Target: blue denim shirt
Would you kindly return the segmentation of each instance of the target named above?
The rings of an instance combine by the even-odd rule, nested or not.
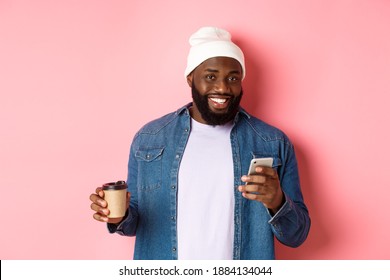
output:
[[[296,159],[293,146],[285,134],[279,130],[250,115],[241,108],[234,119],[234,126],[231,132],[231,144],[234,166],[234,230],[233,259],[274,259],[274,236],[282,243],[288,246],[296,247],[303,243],[308,234],[310,226],[310,219],[301,192]],[[130,152],[128,168],[128,189],[131,194],[130,207],[124,220],[117,226],[108,223],[108,228],[111,233],[116,232],[121,235],[136,236],[134,259],[177,259],[178,254],[177,241],[177,195],[179,166],[191,131],[189,108],[191,103],[173,112],[147,124],[135,135]],[[274,167],[277,171],[286,202],[273,217],[270,212],[262,203],[243,198],[237,187],[243,183],[240,178],[247,173],[251,159],[258,157],[274,157]]]

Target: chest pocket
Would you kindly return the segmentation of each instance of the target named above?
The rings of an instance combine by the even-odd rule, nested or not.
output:
[[[138,164],[138,186],[139,190],[144,190],[144,191],[156,189],[161,187],[162,173],[162,157],[164,148],[147,148],[136,151],[135,156],[137,160]]]

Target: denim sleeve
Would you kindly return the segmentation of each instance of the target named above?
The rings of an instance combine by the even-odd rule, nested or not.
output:
[[[107,223],[107,226],[109,233],[116,233],[120,235],[130,236],[134,236],[136,231],[135,227],[137,219],[134,215],[130,214],[128,209],[124,218],[121,223],[117,224],[113,224]]]
[[[128,173],[127,180],[128,190],[131,195],[130,201],[130,205],[122,222],[117,225],[113,224],[107,224],[108,230],[111,233],[117,233],[121,235],[130,236],[135,236],[136,234],[138,222],[138,196],[137,185],[138,169],[138,165],[135,156],[135,150],[137,135],[136,135],[132,145],[131,145],[129,158],[128,165]]]
[[[291,247],[299,247],[306,239],[310,228],[311,222],[308,211],[303,199],[300,186],[297,163],[293,146],[288,144],[285,150],[285,159],[284,166],[279,171],[280,184],[285,195],[285,202],[279,211],[270,219],[269,223],[277,239],[284,244]]]

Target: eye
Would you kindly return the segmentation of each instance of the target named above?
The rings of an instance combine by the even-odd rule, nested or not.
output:
[[[234,82],[239,81],[239,78],[236,76],[232,76],[228,77],[228,79],[229,82]]]
[[[211,74],[208,74],[204,77],[208,80],[214,80],[215,78],[215,76]]]

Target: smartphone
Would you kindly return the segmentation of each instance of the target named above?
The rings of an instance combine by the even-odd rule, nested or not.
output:
[[[256,173],[255,170],[257,166],[270,167],[272,167],[273,163],[273,158],[271,157],[267,157],[269,158],[255,158],[251,160],[249,169],[248,174],[248,175],[252,175]]]

